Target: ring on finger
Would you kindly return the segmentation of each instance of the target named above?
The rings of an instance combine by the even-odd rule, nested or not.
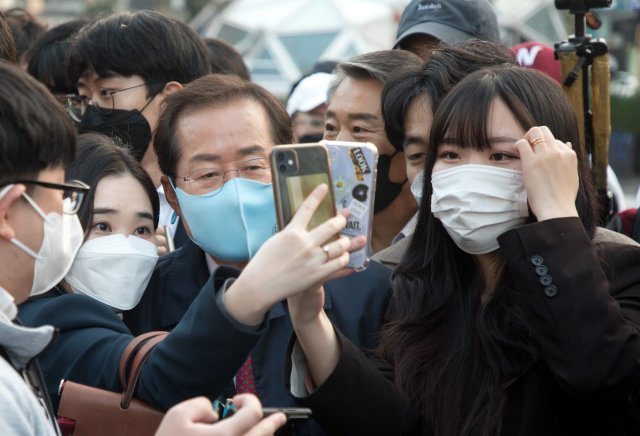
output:
[[[531,142],[532,147],[538,144],[538,143],[545,142],[545,139],[541,137],[537,137],[539,138],[536,138],[532,141]]]
[[[329,244],[325,244],[322,248],[322,249],[326,256],[326,258],[325,262],[328,262],[331,258],[329,250],[330,250]]]

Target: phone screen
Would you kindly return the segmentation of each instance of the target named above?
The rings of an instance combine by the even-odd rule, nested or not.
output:
[[[290,176],[286,178],[287,191],[290,202],[291,209],[291,216],[293,216],[300,205],[317,186],[323,183],[330,186],[330,182],[327,174],[323,173],[317,173],[315,174],[308,174],[297,176]],[[334,216],[334,209],[329,196],[326,196],[314,214],[307,228],[312,229],[323,223]]]

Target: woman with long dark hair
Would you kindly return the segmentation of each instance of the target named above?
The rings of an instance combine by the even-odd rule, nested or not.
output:
[[[289,298],[289,307],[297,336],[292,352],[291,391],[332,434],[527,435],[640,434],[637,397],[640,384],[640,247],[620,243],[596,226],[598,214],[590,172],[580,144],[576,116],[561,88],[537,72],[504,65],[473,73],[458,84],[437,109],[431,131],[424,173],[418,224],[410,246],[392,279],[394,292],[375,361],[367,358],[334,329],[321,310],[322,288]]]

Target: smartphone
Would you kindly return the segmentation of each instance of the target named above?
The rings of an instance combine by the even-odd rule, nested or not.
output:
[[[333,196],[329,162],[327,151],[324,146],[317,144],[294,144],[276,146],[272,151],[270,157],[278,225],[280,229],[284,228],[290,221],[301,204],[316,187],[323,183],[329,187],[329,191],[315,212],[308,226],[309,231],[336,215],[335,201]],[[330,240],[338,239],[336,236]]]
[[[285,414],[287,418],[287,422],[279,429],[275,432],[275,436],[288,436],[308,434],[308,432],[305,426],[306,421],[311,417],[312,413],[311,409],[307,408],[287,407],[280,408],[276,407],[265,407],[263,410],[263,416],[266,417],[272,414],[280,412]]]
[[[312,413],[311,409],[307,408],[291,407],[266,407],[262,409],[264,417],[280,412],[284,413],[287,418],[287,422],[279,429],[275,432],[275,436],[286,436],[305,435],[309,433],[305,427],[306,421],[311,417]],[[212,404],[220,419],[229,418],[235,414],[235,408],[232,399],[228,399],[224,402],[216,399]]]
[[[361,235],[367,237],[367,245],[359,250],[351,253],[348,267],[360,271],[366,269],[371,251],[369,243],[371,235],[376,182],[378,153],[376,146],[370,143],[335,141],[320,141],[327,149],[330,159],[332,180],[337,209],[349,208],[350,214],[346,228],[341,233],[350,238]]]

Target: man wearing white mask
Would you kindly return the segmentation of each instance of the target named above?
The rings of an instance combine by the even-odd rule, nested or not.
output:
[[[75,147],[75,133],[63,110],[46,90],[33,80],[27,80],[18,69],[0,63],[0,234],[0,405],[0,434],[55,434],[57,427],[35,357],[50,344],[54,336],[54,327],[25,328],[14,323],[17,312],[16,304],[25,301],[28,297],[47,291],[61,279],[69,268],[82,240],[82,231],[75,213],[87,188],[79,184],[66,184],[64,167],[73,159]],[[31,389],[24,384],[27,379]]]

